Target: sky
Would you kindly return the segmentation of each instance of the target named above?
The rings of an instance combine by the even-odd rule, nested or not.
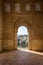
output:
[[[17,35],[28,35],[28,29],[24,26],[22,26],[18,28],[18,32]]]

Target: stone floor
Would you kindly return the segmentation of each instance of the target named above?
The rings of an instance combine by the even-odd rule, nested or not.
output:
[[[0,65],[43,65],[43,53],[31,51],[26,51],[20,50],[17,50],[8,52],[0,53]]]

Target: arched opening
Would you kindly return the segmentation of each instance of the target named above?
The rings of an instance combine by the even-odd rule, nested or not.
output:
[[[20,48],[24,49],[28,49],[29,37],[29,33],[27,27],[23,26],[21,26],[18,28],[17,37],[17,47]]]
[[[15,5],[15,12],[20,12],[20,5],[21,4],[17,3]]]

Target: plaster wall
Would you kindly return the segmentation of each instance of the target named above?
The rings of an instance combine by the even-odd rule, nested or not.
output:
[[[5,0],[3,4],[8,3],[11,5],[11,11],[9,12],[5,12],[5,7],[4,6],[1,8],[4,8],[3,13],[4,13],[3,16],[3,24],[2,21],[2,16],[1,12],[3,11],[0,11],[0,19],[1,27],[0,25],[1,30],[0,28],[1,32],[1,34],[0,34],[2,38],[2,42],[0,42],[1,45],[2,43],[2,48],[0,44],[0,49],[3,48],[1,49],[5,51],[6,50],[10,50],[17,49],[17,34],[16,36],[18,28],[18,27],[22,25],[26,26],[28,28],[29,32],[29,40],[28,49],[33,50],[39,51],[43,51],[43,9],[42,5],[43,7],[43,2],[39,0],[38,2],[42,3],[41,4],[41,11],[40,12],[36,12],[34,6],[37,1],[35,0],[36,1],[32,0],[28,1],[29,0],[25,0],[25,3],[24,1],[16,0],[18,1],[14,0],[16,1],[12,0],[14,1],[10,0],[6,0],[6,2]],[[28,2],[31,4],[31,11],[27,12],[24,10],[24,6],[26,2]],[[21,7],[21,12],[15,12],[14,5],[15,7],[15,3],[20,3]],[[2,33],[2,23],[3,25],[3,36]],[[23,3],[23,4],[22,5],[22,3]]]
[[[2,0],[0,0],[0,53],[2,50]]]

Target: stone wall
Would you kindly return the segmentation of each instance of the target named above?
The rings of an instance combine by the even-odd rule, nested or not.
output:
[[[0,0],[0,53],[2,50],[2,0]]]
[[[41,13],[39,14],[37,13],[33,15],[33,24],[32,29],[33,33],[32,44],[32,50],[43,50],[43,13]]]
[[[38,1],[36,0],[34,1],[34,0],[30,0],[30,1],[26,0],[24,1],[24,0],[21,1],[19,0],[16,1],[16,0],[7,0],[3,2],[3,6],[1,6],[3,8],[3,19],[2,19],[2,11],[0,10],[0,23],[1,25],[0,25],[0,36],[1,38],[0,38],[0,51],[3,50],[5,51],[5,50],[13,50],[13,49],[17,49],[17,31],[19,26],[23,25],[26,26],[28,29],[29,30],[29,44],[28,44],[28,49],[32,50],[43,51],[43,7],[42,6],[43,6],[43,3],[42,0],[41,1],[39,0]],[[24,8],[25,8],[25,3],[29,2],[31,4],[31,10],[29,12],[26,12]],[[15,3],[20,3],[21,6],[21,12],[15,12]],[[41,11],[39,11],[39,12],[35,11],[35,3],[38,2],[41,4]],[[5,11],[5,6],[4,7],[5,3],[7,3],[10,4],[11,7],[10,8],[12,8],[10,9],[10,12],[7,12]],[[2,20],[3,20],[3,32],[2,32]],[[1,5],[1,2],[0,2],[0,5]],[[2,43],[2,46],[1,46]],[[2,33],[4,33],[2,34]],[[2,0],[1,0],[2,1]],[[2,39],[2,40],[1,39]]]

